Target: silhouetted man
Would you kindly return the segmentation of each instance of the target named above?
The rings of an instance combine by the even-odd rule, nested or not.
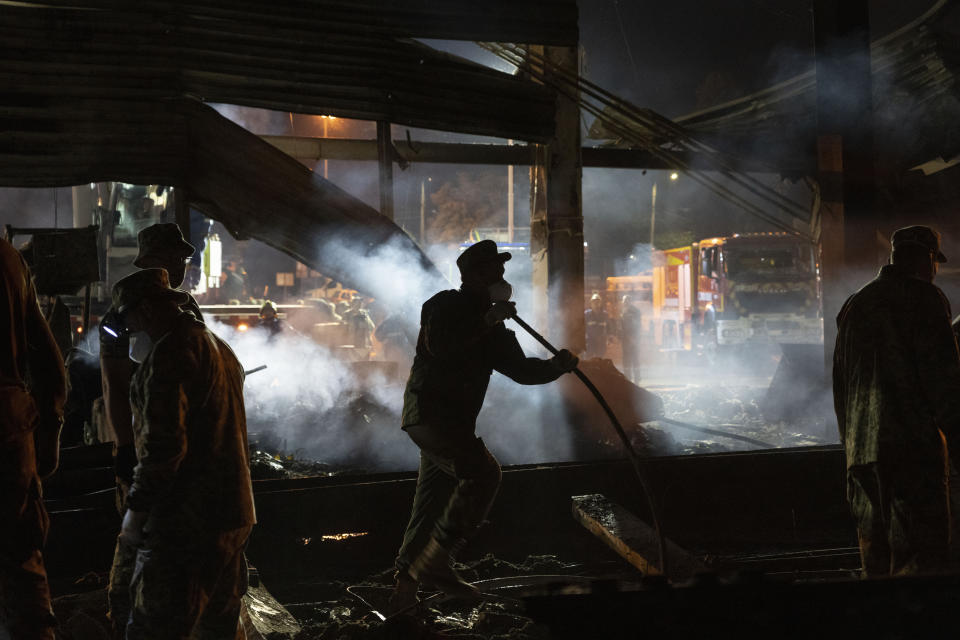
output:
[[[42,501],[40,480],[54,472],[58,463],[59,438],[66,395],[66,376],[61,355],[39,307],[31,277],[23,258],[6,240],[0,240],[0,359],[0,636],[20,640],[53,640],[55,623],[50,604],[50,595],[42,553],[49,520]]]
[[[123,515],[128,488],[133,480],[133,469],[137,462],[134,448],[129,390],[135,363],[131,358],[130,339],[121,322],[117,322],[116,309],[112,307],[105,315],[100,327],[100,364],[102,376],[103,398],[107,422],[114,434],[118,509]],[[173,223],[160,223],[143,228],[138,235],[138,254],[133,264],[140,269],[161,268],[167,271],[170,284],[174,289],[182,285],[186,271],[186,261],[195,253],[195,248],[185,240],[178,226]],[[122,637],[129,613],[128,589],[134,566],[135,550],[124,546],[118,539],[108,587],[109,615],[113,624],[115,637]],[[202,321],[202,315],[198,303],[188,292],[182,292],[183,309]],[[142,334],[134,349],[136,358],[141,361],[150,348],[149,340]]]
[[[575,368],[578,359],[565,349],[552,359],[526,358],[513,333],[502,322],[515,314],[510,285],[504,280],[504,262],[510,259],[510,253],[498,253],[496,243],[486,239],[468,248],[456,261],[462,277],[461,289],[442,291],[423,304],[415,357],[404,394],[402,426],[421,450],[420,470],[411,515],[396,562],[396,587],[389,608],[394,612],[415,604],[418,583],[424,582],[452,595],[476,596],[476,588],[462,580],[452,566],[452,556],[483,521],[495,496],[501,477],[500,465],[475,434],[476,422],[493,369],[522,384],[544,384]]]
[[[847,300],[839,313],[833,375],[835,408],[847,461],[847,495],[857,526],[864,574],[869,577],[908,574],[945,568],[947,560],[950,529],[946,438],[957,445],[951,452],[954,457],[960,449],[960,357],[950,323],[950,306],[939,288],[932,284],[938,264],[946,261],[937,231],[923,225],[899,229],[892,235],[892,263],[881,268],[879,275]]]
[[[137,549],[135,568],[130,586],[131,611],[126,631],[127,640],[189,637],[227,639],[244,636],[239,624],[241,598],[246,589],[247,568],[243,550],[255,520],[243,398],[243,369],[232,350],[191,314],[182,310],[187,294],[170,288],[166,270],[146,269],[119,280],[113,288],[113,304],[129,331],[149,334],[153,347],[132,379],[131,391],[137,459],[121,531],[124,543]]]

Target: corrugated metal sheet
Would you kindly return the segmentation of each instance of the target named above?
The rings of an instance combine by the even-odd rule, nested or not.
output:
[[[279,110],[387,121],[414,126],[533,141],[547,140],[553,132],[554,96],[547,88],[434,50],[422,44],[371,33],[322,29],[323,20],[280,20],[260,20],[270,4],[258,2],[259,13],[245,13],[236,8],[221,18],[180,3],[124,3],[122,8],[107,10],[92,1],[83,9],[0,5],[0,81],[11,94],[71,100],[100,98],[118,100],[194,96],[203,100]]]

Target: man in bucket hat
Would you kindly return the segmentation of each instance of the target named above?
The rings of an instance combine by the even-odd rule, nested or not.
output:
[[[121,515],[125,509],[126,494],[132,479],[133,469],[136,463],[133,439],[129,391],[135,363],[130,357],[130,332],[110,330],[111,322],[121,327],[123,322],[118,322],[117,309],[112,307],[105,315],[99,331],[103,396],[107,422],[114,434],[115,450],[115,472],[117,480],[117,502]],[[160,268],[167,271],[170,287],[180,287],[185,277],[186,261],[195,253],[195,248],[185,240],[178,226],[173,223],[160,223],[143,228],[138,235],[139,252],[133,263],[137,268]],[[122,635],[129,612],[128,586],[133,570],[134,550],[122,546],[118,541],[108,592],[109,611],[116,635]],[[189,293],[180,291],[181,307],[203,321],[198,303]],[[149,341],[142,333],[134,346],[134,358],[141,361],[150,348]]]
[[[834,355],[833,382],[835,408],[847,462],[847,495],[857,526],[864,575],[868,577],[907,574],[940,570],[946,567],[950,527],[947,463],[948,449],[955,462],[960,448],[960,357],[950,324],[950,305],[939,288],[932,284],[939,264],[946,261],[937,231],[925,226],[910,226],[893,232],[891,263],[881,268],[879,275],[847,300],[837,317],[838,333]]]
[[[233,638],[238,637],[241,598],[246,588],[247,569],[243,549],[255,520],[242,390],[244,371],[231,349],[191,314],[182,310],[186,293],[172,289],[165,270],[147,268],[115,283],[112,302],[129,331],[149,334],[153,347],[133,377],[131,388],[137,460],[121,532],[125,544],[138,550],[130,589],[131,609],[125,638],[190,637]]]
[[[410,519],[396,561],[396,582],[389,609],[393,614],[416,604],[418,585],[423,582],[452,595],[476,596],[476,588],[462,580],[452,566],[453,555],[485,518],[501,481],[500,465],[475,434],[476,422],[493,369],[522,384],[544,384],[575,368],[578,359],[565,349],[549,360],[526,357],[513,333],[502,322],[515,314],[510,285],[503,278],[510,253],[499,253],[495,242],[483,239],[463,252],[456,262],[463,280],[460,289],[440,292],[423,304],[415,358],[405,390],[402,427],[421,450],[419,476]]]

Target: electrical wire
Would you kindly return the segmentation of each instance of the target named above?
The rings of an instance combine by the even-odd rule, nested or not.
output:
[[[712,160],[722,174],[743,189],[794,218],[809,220],[810,212],[753,177],[739,171],[724,159],[723,155],[705,144],[697,141],[680,126],[648,109],[639,108],[576,74],[559,66],[537,53],[514,45],[482,42],[478,45],[517,67],[539,81],[552,87],[598,118],[610,132],[643,148],[659,159],[681,169],[696,182],[711,190],[719,196],[769,224],[788,232],[805,237],[809,234],[774,216],[747,200],[712,177],[692,168],[680,155],[662,146],[662,140]],[[631,125],[649,132],[646,136],[634,129]],[[601,106],[588,101],[585,96]]]

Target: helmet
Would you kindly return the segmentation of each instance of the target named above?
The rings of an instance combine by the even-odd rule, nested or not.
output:
[[[276,316],[278,312],[277,307],[275,303],[269,300],[265,301],[260,310],[259,315],[262,319],[263,318],[269,315],[272,316]]]

